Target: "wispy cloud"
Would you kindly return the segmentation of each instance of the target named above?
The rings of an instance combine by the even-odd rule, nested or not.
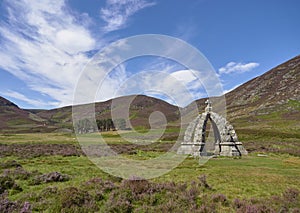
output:
[[[15,91],[13,91],[9,90],[5,92],[1,92],[1,96],[2,95],[12,98],[20,100],[25,102],[36,107],[42,107],[55,106],[59,103],[55,102],[45,102],[41,100],[31,99],[20,93]]]
[[[1,60],[0,67],[1,68],[11,73],[25,82],[30,89],[47,95],[58,101],[59,105],[71,104],[74,86],[76,82],[77,78],[88,59],[84,52],[95,48],[96,42],[88,28],[77,20],[69,11],[64,1],[60,0],[50,0],[41,2],[37,1],[22,0],[20,1],[5,1],[7,13],[6,21],[2,21],[0,27],[1,42],[0,57],[6,60]]]
[[[177,72],[169,73],[161,71],[144,71],[138,73],[130,78],[128,78],[124,83],[123,81],[117,93],[119,97],[120,96],[130,94],[144,94],[156,97],[163,97],[164,100],[176,105],[181,106],[185,106],[194,100],[194,93],[189,90],[187,83],[191,83],[191,79],[186,79],[182,80],[175,77]]]
[[[219,68],[219,73],[222,74],[239,73],[247,72],[250,71],[259,66],[259,63],[252,62],[250,63],[244,63],[230,62],[223,67]]]
[[[128,76],[119,84],[120,86],[116,91],[117,96],[121,96],[131,94],[143,94],[163,99],[169,103],[183,107],[187,105],[196,99],[207,97],[207,93],[201,80],[195,75],[195,71],[186,69],[186,70],[178,69],[177,64],[173,64],[166,62],[160,62],[160,63],[149,66],[134,75]]]
[[[64,0],[46,0],[42,2],[26,0],[14,1],[4,0],[4,5],[7,12],[6,19],[0,22],[0,67],[24,81],[31,90],[36,91],[51,98],[53,102],[44,101],[38,98],[28,98],[17,89],[2,91],[1,94],[10,97],[21,100],[36,107],[55,107],[69,105],[73,103],[74,90],[84,67],[93,57],[88,53],[103,45],[90,29],[89,23],[91,18],[86,14],[79,14],[69,8]],[[206,96],[201,80],[206,81],[207,76],[196,77],[192,70],[188,70],[181,66],[161,60],[146,64],[137,77],[132,77],[133,72],[124,64],[120,65],[109,75],[103,75],[101,90],[96,96],[97,101],[106,100],[121,95],[144,93],[160,95],[164,93],[176,98],[179,105],[184,106],[194,99]],[[127,24],[129,17],[141,9],[154,5],[155,3],[144,0],[107,0],[105,8],[101,9],[101,16],[106,24],[103,31],[108,32],[123,28]],[[97,78],[92,78],[86,83],[99,86],[99,82],[92,81]],[[81,91],[85,96],[90,91]],[[98,71],[95,75],[102,75]],[[119,45],[127,45],[120,43]]]
[[[106,23],[107,24],[103,27],[104,32],[109,32],[124,28],[125,27],[129,17],[133,15],[135,13],[144,8],[149,7],[155,5],[155,3],[153,2],[149,2],[145,0],[107,0],[106,3],[106,7],[101,9],[100,12],[101,17]]]
[[[92,57],[89,53],[105,45],[96,33],[92,32],[89,25],[93,19],[86,14],[80,14],[70,8],[65,0],[54,0],[36,1],[26,0],[14,1],[4,0],[2,4],[6,12],[5,18],[0,21],[0,68],[9,72],[26,83],[29,89],[48,96],[57,101],[49,104],[56,104],[55,107],[68,105],[72,104],[74,89],[82,70]],[[106,32],[118,29],[124,27],[129,17],[140,9],[153,5],[155,3],[150,3],[144,0],[107,0],[106,7],[101,10],[101,15],[106,23],[106,25],[103,31]],[[19,92],[6,91],[6,95],[12,97],[25,101],[34,101],[30,104],[36,106],[39,104],[43,106],[50,103],[42,103],[42,101],[35,101],[25,97]],[[110,91],[114,84],[107,84],[107,90]]]

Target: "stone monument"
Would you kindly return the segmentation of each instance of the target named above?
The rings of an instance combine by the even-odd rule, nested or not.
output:
[[[207,155],[206,150],[206,130],[207,122],[210,121],[211,123],[214,135],[214,146],[215,146],[213,155],[218,156],[238,156],[247,155],[248,153],[246,150],[238,140],[237,134],[233,128],[225,118],[218,114],[212,111],[211,101],[207,99],[206,104],[205,112],[197,116],[188,126],[185,132],[184,140],[176,153],[181,154],[189,154],[195,156],[194,157]]]

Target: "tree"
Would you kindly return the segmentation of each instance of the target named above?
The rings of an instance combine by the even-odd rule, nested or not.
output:
[[[103,119],[95,121],[97,122],[98,129],[101,131],[106,131],[115,130],[115,125],[112,119]]]

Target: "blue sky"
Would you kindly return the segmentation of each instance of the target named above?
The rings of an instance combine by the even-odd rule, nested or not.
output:
[[[204,54],[217,72],[225,92],[263,73],[300,53],[300,1],[296,0],[247,0],[146,0],[64,0],[50,0],[40,1],[22,0],[18,1],[2,0],[0,7],[0,95],[12,101],[23,108],[54,108],[72,104],[74,89],[83,68],[97,51],[114,41],[131,36],[143,34],[161,34],[176,37],[187,42],[195,47]],[[156,58],[147,57],[142,60],[136,60],[120,66],[124,78],[129,76],[126,72],[134,73],[156,69],[165,70],[170,73],[179,71],[183,69],[169,61]],[[98,101],[112,98],[115,94],[108,92],[112,88],[107,88],[107,95]],[[194,99],[205,96],[205,93],[198,92],[194,94]],[[119,82],[118,76],[114,76],[109,80]],[[183,81],[189,79],[183,77]]]

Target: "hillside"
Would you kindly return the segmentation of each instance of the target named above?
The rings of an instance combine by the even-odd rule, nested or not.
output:
[[[277,150],[279,146],[290,153],[297,154],[298,146],[300,139],[300,55],[294,58],[249,81],[230,92],[225,94],[228,120],[232,123],[236,130],[241,141],[250,142],[245,146],[249,149],[257,149],[262,151],[269,150]],[[197,100],[198,107],[203,106],[205,99]]]
[[[17,105],[2,97],[0,97],[0,132],[26,132],[30,131],[34,132],[36,131],[40,131],[40,129],[43,129],[45,120],[40,118],[40,117],[28,111],[19,108]],[[51,132],[51,129],[47,130]]]
[[[19,121],[23,121],[22,120],[26,122],[28,121],[28,113],[19,108],[18,106],[4,98],[0,97],[0,118],[1,122],[0,123],[0,127],[1,129],[6,128],[9,126],[9,122],[11,123]]]
[[[286,140],[286,138],[300,138],[297,132],[300,132],[300,74],[300,55],[272,69],[264,74],[249,81],[230,92],[225,95],[227,111],[227,117],[237,130],[242,140],[249,140],[250,136],[255,139],[262,140],[262,137],[271,139],[274,134],[280,139]],[[1,131],[26,131],[30,132],[35,131],[55,131],[72,130],[72,107],[70,106],[49,110],[24,110],[4,98],[0,98],[0,123]],[[119,117],[124,116],[122,110],[127,110],[125,106],[130,105],[129,116],[131,124],[136,128],[142,129],[149,127],[149,116],[156,111],[160,111],[166,116],[169,126],[177,126],[179,119],[179,108],[164,101],[154,98],[141,95],[137,96],[126,96],[103,102],[99,102],[95,104],[96,119],[104,119],[111,118],[111,110],[117,113]],[[205,106],[205,99],[196,100],[199,110],[203,110]],[[213,106],[219,105],[218,97],[213,100]],[[184,109],[189,114],[189,105]],[[134,98],[130,104],[125,102]]]
[[[262,75],[251,80],[225,95],[227,104],[228,113],[231,118],[236,117],[254,115],[263,115],[282,111],[286,119],[291,118],[293,119],[299,116],[300,98],[300,56],[298,56],[274,68]]]
[[[226,102],[227,116],[230,120],[234,120],[247,117],[268,115],[278,113],[282,115],[284,119],[300,120],[299,114],[300,104],[300,55],[272,69],[264,74],[249,81],[238,87],[225,95]],[[206,99],[207,98],[196,100],[197,105],[202,108]],[[214,98],[213,105],[217,104],[219,98]]]
[[[106,119],[111,118],[111,109],[116,110],[112,103],[116,104],[117,102],[118,107],[117,111],[121,112],[127,110],[126,108],[127,104],[130,106],[130,112],[129,116],[132,126],[139,128],[145,127],[145,128],[149,127],[148,119],[152,112],[159,111],[163,113],[166,117],[168,122],[173,122],[178,120],[178,107],[172,105],[164,101],[154,98],[141,95],[135,96],[128,96],[117,98],[113,100],[109,100],[104,102],[96,102],[95,107],[96,119]],[[72,128],[72,106],[60,108],[57,109],[39,111],[35,114],[42,118],[47,120],[51,123],[61,128]],[[131,103],[125,103],[132,99],[133,99]],[[123,117],[122,113],[119,117]]]

